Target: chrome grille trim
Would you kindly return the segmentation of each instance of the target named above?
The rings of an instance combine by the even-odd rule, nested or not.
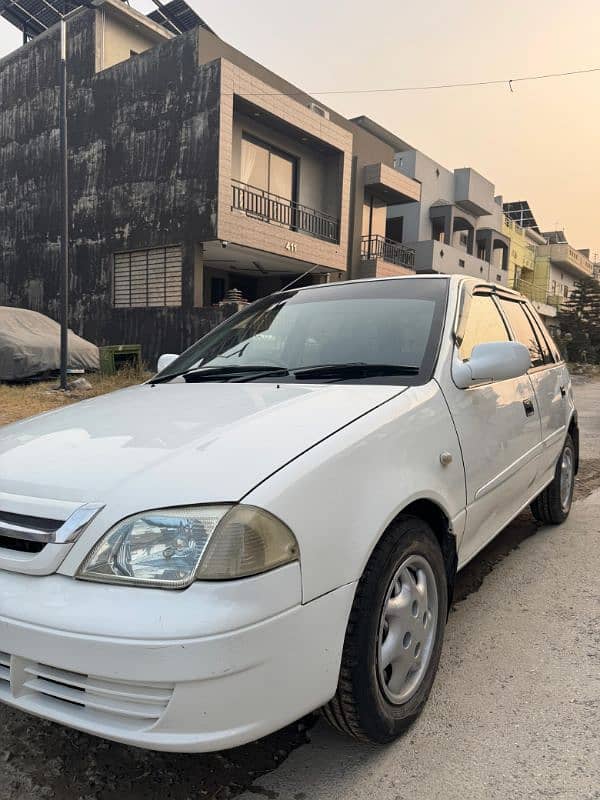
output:
[[[65,544],[75,542],[100,511],[104,508],[104,504],[95,504],[91,503],[82,506],[74,511],[68,519],[54,531],[50,531],[9,522],[0,518],[0,535],[8,538],[43,544]]]

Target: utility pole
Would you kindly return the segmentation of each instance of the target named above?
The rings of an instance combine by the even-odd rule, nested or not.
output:
[[[69,282],[69,245],[70,241],[69,220],[68,152],[67,125],[67,32],[66,21],[62,19],[60,25],[60,94],[59,117],[60,139],[61,179],[61,201],[62,229],[60,255],[60,308],[61,318],[60,355],[60,389],[67,390],[68,348]]]

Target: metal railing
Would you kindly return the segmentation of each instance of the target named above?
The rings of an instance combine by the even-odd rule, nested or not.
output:
[[[560,295],[550,294],[545,287],[537,286],[521,278],[517,278],[514,282],[514,288],[521,293],[533,301],[553,306],[559,308],[566,299]]]
[[[331,242],[339,242],[339,220],[325,213],[290,200],[238,181],[232,181],[233,197],[232,208],[244,212],[249,216],[270,223],[290,228],[292,230],[308,234],[316,238]]]
[[[361,240],[361,257],[363,261],[368,261],[380,259],[396,265],[414,269],[415,263],[415,251],[397,242],[379,235],[372,236],[363,236]]]

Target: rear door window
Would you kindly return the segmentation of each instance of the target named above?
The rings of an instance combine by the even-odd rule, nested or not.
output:
[[[532,321],[542,348],[546,362],[551,363],[560,362],[562,357],[549,332],[541,320],[532,307],[526,304],[525,309],[528,316]]]
[[[536,367],[543,366],[545,362],[544,357],[544,353],[535,331],[522,303],[515,301],[499,298],[500,305],[507,318],[510,327],[516,340],[527,347],[531,356],[532,367]]]

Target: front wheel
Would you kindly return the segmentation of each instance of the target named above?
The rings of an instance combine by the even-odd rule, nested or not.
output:
[[[567,435],[563,449],[557,463],[553,480],[539,496],[531,503],[531,510],[535,518],[539,521],[546,524],[559,524],[566,520],[569,514],[573,500],[575,473],[576,457],[574,444],[571,436]]]
[[[441,654],[448,599],[446,572],[442,554],[434,533],[425,522],[417,518],[406,516],[400,518],[390,529],[376,548],[359,583],[347,630],[337,693],[324,709],[324,715],[334,727],[360,740],[375,743],[387,743],[399,736],[419,715],[431,690]]]

